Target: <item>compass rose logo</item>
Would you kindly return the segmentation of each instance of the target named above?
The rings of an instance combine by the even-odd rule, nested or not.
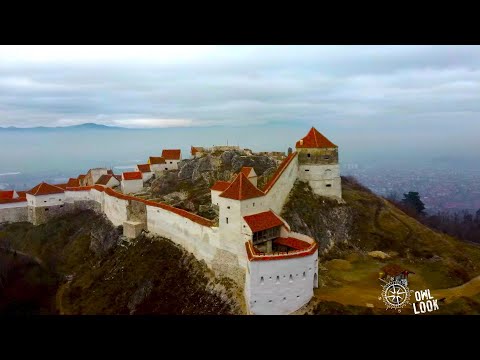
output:
[[[378,299],[383,301],[388,309],[397,309],[400,314],[401,309],[410,304],[410,292],[411,292],[405,282],[396,280],[393,280],[382,286],[382,290],[381,297]]]

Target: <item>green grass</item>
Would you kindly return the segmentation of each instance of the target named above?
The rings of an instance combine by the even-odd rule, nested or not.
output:
[[[375,312],[385,306],[377,300],[381,289],[378,273],[384,265],[391,262],[396,263],[414,272],[409,278],[411,289],[449,289],[463,284],[480,275],[480,246],[466,243],[428,228],[406,214],[387,201],[375,195],[358,184],[342,178],[342,188],[345,204],[338,204],[330,200],[314,195],[307,184],[298,182],[295,186],[282,214],[292,226],[299,217],[303,223],[295,231],[312,234],[315,239],[322,241],[328,236],[326,232],[336,232],[338,224],[331,216],[335,209],[340,209],[351,218],[347,224],[349,243],[338,242],[329,252],[320,254],[320,264],[327,269],[318,271],[323,286],[315,290],[315,301],[330,304],[321,306],[321,313],[343,311],[355,313],[362,310],[346,310],[344,306],[356,306],[365,307],[367,303],[375,304]],[[476,304],[479,300],[480,289],[472,285],[463,293],[469,295],[461,297],[463,288],[458,290],[460,298],[449,304],[447,308],[454,312],[469,311],[476,313]],[[367,252],[376,250],[398,253],[394,258],[386,260],[375,259],[368,256]],[[334,259],[347,260],[350,264],[350,268],[340,261]]]

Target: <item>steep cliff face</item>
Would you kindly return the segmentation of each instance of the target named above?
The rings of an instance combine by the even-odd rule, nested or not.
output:
[[[41,298],[37,296],[41,304],[32,304],[27,312],[33,313],[39,308],[45,308],[45,303],[53,303],[50,313],[73,314],[231,314],[244,312],[243,299],[238,296],[240,290],[227,279],[215,277],[205,264],[170,241],[162,238],[141,236],[133,241],[127,241],[121,234],[121,229],[115,227],[102,216],[89,211],[84,211],[52,220],[46,224],[35,227],[27,223],[19,223],[4,225],[0,228],[0,246],[7,245],[41,260],[39,267],[44,268],[34,280],[35,287],[20,282],[16,285],[10,282],[8,293],[18,293],[18,289],[27,292],[47,288],[50,292]],[[10,296],[10,303],[0,302],[0,310],[9,311],[18,299]],[[46,281],[44,273],[55,274],[56,283],[52,285],[50,275]]]
[[[337,244],[352,242],[355,231],[357,225],[355,221],[356,215],[356,210],[347,205],[337,203],[337,201],[315,195],[308,184],[303,182],[297,181],[289,195],[289,199],[282,211],[282,216],[291,226],[292,230],[309,236],[315,238],[318,242],[320,251],[323,252],[327,251]]]

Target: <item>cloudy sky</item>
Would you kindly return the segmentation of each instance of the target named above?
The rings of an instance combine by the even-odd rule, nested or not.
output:
[[[74,125],[87,122],[128,127],[266,126],[270,124],[306,129],[313,125],[337,137],[342,134],[342,141],[369,146],[374,142],[383,145],[403,141],[402,146],[414,146],[427,143],[437,147],[454,146],[467,150],[478,150],[480,98],[480,47],[472,46],[1,46],[0,51],[0,126],[28,127],[41,125],[52,126]]]

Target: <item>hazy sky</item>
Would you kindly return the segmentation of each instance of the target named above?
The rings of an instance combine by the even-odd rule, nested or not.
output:
[[[425,146],[435,149],[451,147],[460,152],[480,152],[478,137],[480,133],[480,47],[476,46],[153,46],[1,46],[0,51],[0,126],[26,127],[39,125],[58,126],[91,122],[129,127],[249,126],[275,124],[283,127],[302,128],[298,133],[304,133],[313,125],[338,142],[356,147],[387,147],[393,144],[410,149]]]

